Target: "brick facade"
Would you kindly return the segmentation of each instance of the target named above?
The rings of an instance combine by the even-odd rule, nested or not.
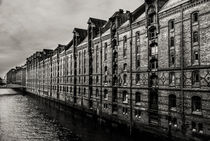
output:
[[[196,0],[192,1],[188,0],[182,1],[177,0],[175,4],[173,0],[145,0],[147,1],[133,12],[120,10],[116,12],[106,21],[89,17],[87,29],[83,29],[75,28],[73,32],[73,39],[66,45],[59,45],[55,50],[51,51],[36,52],[35,54],[27,59],[27,89],[28,91],[78,108],[97,115],[102,118],[111,118],[112,120],[124,123],[132,127],[146,127],[166,133],[170,132],[175,136],[181,135],[181,132],[190,137],[204,137],[210,135],[210,99],[209,95],[210,77],[210,51],[209,47],[210,41],[210,16],[209,12],[210,4],[209,0]]]

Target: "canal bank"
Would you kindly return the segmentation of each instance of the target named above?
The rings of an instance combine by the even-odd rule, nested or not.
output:
[[[176,140],[181,140],[185,141],[190,140],[197,141],[201,140],[208,141],[209,137],[203,137],[199,139],[198,140],[199,137],[195,138],[190,136],[186,136],[186,135],[181,133],[180,131],[172,129],[172,128],[168,130],[166,129],[160,128],[159,126],[155,125],[134,124],[133,123],[132,129],[132,133],[130,136],[130,127],[127,121],[125,121],[115,116],[114,117],[107,114],[99,115],[98,116],[97,112],[75,104],[73,104],[60,100],[46,96],[35,94],[36,93],[26,92],[29,94],[35,97],[44,103],[46,103],[50,105],[50,107],[52,107],[56,109],[65,113],[72,112],[73,110],[73,114],[82,116],[92,120],[97,123],[97,126],[106,127],[108,127],[108,129],[114,129],[120,131],[120,134],[123,134],[129,136],[129,138],[133,140],[133,138],[140,138],[143,140],[147,140],[149,136],[150,137],[152,136],[155,140],[159,141]],[[146,135],[144,137],[140,136],[142,135]]]
[[[143,141],[150,140],[163,140],[150,135],[144,133],[140,134],[137,138],[133,136],[129,136],[124,128],[113,126],[110,124],[103,124],[99,125],[95,118],[86,115],[78,110],[73,109],[59,103],[42,98],[29,94],[23,94],[18,92],[12,91],[7,92],[7,94],[4,90],[1,94],[1,91],[0,94],[5,96],[0,97],[0,112],[1,110],[0,119],[0,141],[8,141],[12,140],[17,141],[27,141],[31,140],[36,141],[100,141],[114,141],[118,140],[123,141],[136,141],[140,139]],[[14,93],[17,95],[11,95]]]

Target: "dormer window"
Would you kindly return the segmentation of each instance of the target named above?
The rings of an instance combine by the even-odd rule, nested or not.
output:
[[[155,8],[156,7],[152,6],[148,9],[148,26],[153,25],[151,24],[155,23],[155,17],[156,15]]]

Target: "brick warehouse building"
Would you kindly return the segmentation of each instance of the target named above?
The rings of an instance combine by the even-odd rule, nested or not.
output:
[[[132,12],[120,10],[116,12],[106,21],[94,18],[89,18],[87,22],[87,29],[74,28],[73,33],[73,39],[66,45],[60,45],[54,50],[49,50],[45,49],[41,52],[37,52],[27,59],[27,90],[32,93],[54,100],[99,116],[101,118],[123,123],[136,128],[166,133],[170,132],[174,136],[199,137],[203,137],[210,136],[210,47],[210,4],[209,0],[145,0],[145,3]]]

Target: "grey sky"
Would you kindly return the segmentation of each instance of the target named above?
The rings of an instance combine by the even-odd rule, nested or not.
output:
[[[0,0],[0,76],[4,76],[7,71],[11,68],[25,63],[25,59],[31,55],[36,51],[46,48],[54,49],[59,43],[63,44],[67,44],[71,39],[72,35],[72,31],[74,27],[87,28],[87,21],[89,17],[101,18],[106,20],[117,10],[121,8],[127,10],[133,11],[139,6],[141,5],[143,0]]]

